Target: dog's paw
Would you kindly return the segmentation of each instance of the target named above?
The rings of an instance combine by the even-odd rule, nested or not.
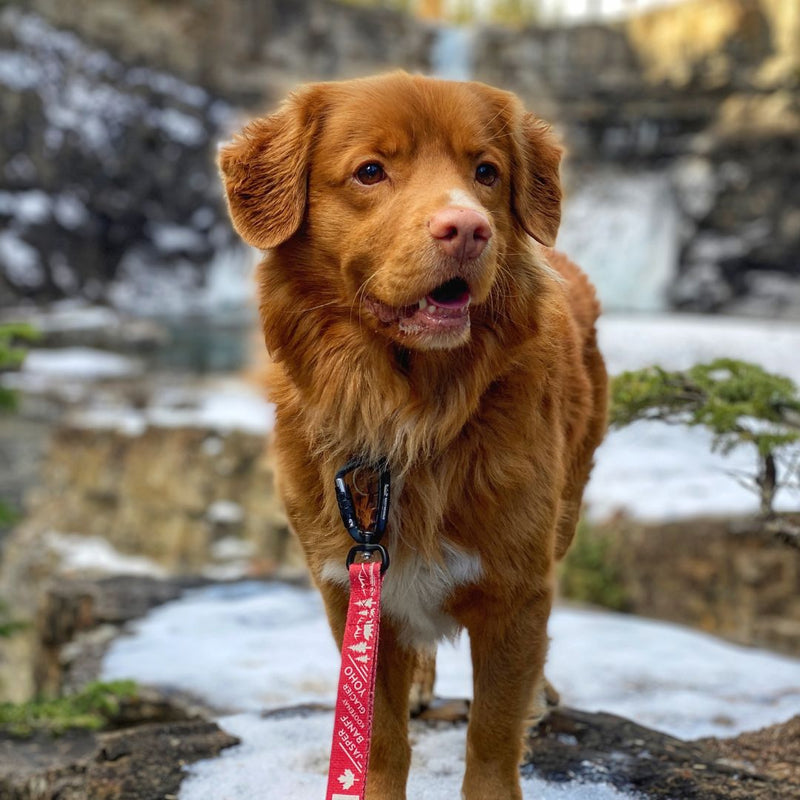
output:
[[[432,652],[420,652],[417,657],[417,661],[410,691],[409,700],[410,713],[412,717],[419,716],[432,704],[436,671],[435,651]]]
[[[560,703],[560,695],[547,678],[543,675],[537,687],[532,704],[525,722],[525,731],[523,737],[523,762],[529,761],[531,755],[530,746],[530,738],[536,736],[538,727]]]
[[[560,694],[544,675],[542,691],[544,696],[544,700],[547,710],[558,707],[560,704]]]

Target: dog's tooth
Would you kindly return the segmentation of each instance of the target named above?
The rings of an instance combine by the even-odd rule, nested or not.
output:
[[[419,308],[420,310],[424,310],[426,309],[428,305],[428,301],[426,297],[423,297],[419,302]]]

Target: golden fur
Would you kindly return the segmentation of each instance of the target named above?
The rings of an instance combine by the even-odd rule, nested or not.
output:
[[[560,218],[559,147],[547,126],[525,111],[513,95],[478,83],[453,83],[396,73],[383,77],[302,87],[270,116],[254,121],[221,152],[220,163],[234,226],[248,243],[268,251],[260,268],[260,304],[265,342],[273,360],[269,389],[277,410],[275,441],[283,500],[325,602],[335,638],[341,643],[347,600],[341,566],[352,543],[342,525],[333,493],[333,473],[355,455],[389,460],[395,487],[385,543],[393,558],[385,583],[389,603],[382,622],[375,724],[367,795],[372,800],[403,800],[410,756],[407,734],[409,688],[417,661],[448,624],[468,629],[471,641],[475,693],[469,726],[464,796],[468,800],[520,799],[518,770],[524,726],[542,679],[555,563],[571,543],[593,454],[606,426],[606,376],[593,327],[599,310],[591,284],[573,263],[552,250]],[[477,257],[454,257],[432,233],[431,221],[443,211],[486,220],[492,235]],[[469,289],[470,307],[447,311],[453,322],[441,326],[417,305],[422,298],[435,298],[448,281]],[[417,607],[430,625],[417,625]]]

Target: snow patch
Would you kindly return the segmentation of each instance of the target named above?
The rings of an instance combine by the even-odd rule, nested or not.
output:
[[[333,723],[333,713],[322,713],[300,719],[263,719],[245,714],[221,718],[218,723],[228,732],[242,739],[243,745],[224,751],[218,760],[199,762],[188,767],[189,776],[181,786],[179,800],[219,800],[223,797],[259,797],[265,786],[270,786],[270,796],[287,800],[307,800],[314,797],[325,797],[329,745]],[[440,800],[459,796],[464,767],[465,733],[463,728],[435,731],[414,725],[412,729],[415,742],[407,795],[415,800]],[[522,782],[524,800],[623,800],[635,797],[601,784],[555,784],[526,777]]]
[[[26,374],[54,378],[66,377],[75,379],[88,380],[128,377],[141,373],[141,365],[137,360],[109,352],[87,348],[76,347],[59,349],[36,349],[29,352],[23,365],[22,374]]]
[[[245,514],[244,510],[240,504],[236,502],[227,500],[217,500],[210,505],[206,512],[206,517],[210,523],[220,525],[237,525],[244,521]]]
[[[12,90],[19,92],[36,88],[41,80],[41,71],[38,65],[26,54],[4,50],[0,50],[0,83]]]
[[[554,610],[549,627],[551,641],[547,672],[567,705],[625,715],[634,720],[683,738],[717,735],[727,736],[785,720],[800,710],[800,661],[727,643],[679,626],[606,612],[559,607]],[[183,599],[161,607],[133,625],[131,636],[115,641],[102,667],[106,678],[133,677],[142,682],[181,688],[197,694],[218,708],[252,712],[305,703],[334,703],[339,658],[318,595],[313,591],[282,585],[241,584],[189,592]],[[449,697],[471,697],[472,681],[467,639],[464,635],[454,643],[440,644],[437,662],[437,695]],[[278,656],[290,652],[291,660]]]
[[[46,277],[40,261],[38,251],[20,238],[11,230],[0,232],[0,266],[12,284],[24,288],[37,288],[43,285]]]
[[[55,302],[45,308],[29,310],[16,315],[44,333],[101,330],[117,326],[121,323],[119,314],[106,306],[88,305],[85,301],[72,299]]]
[[[127,407],[92,407],[74,411],[69,417],[69,424],[79,427],[117,430],[128,435],[139,435],[150,426],[166,428],[200,428],[226,433],[237,430],[257,435],[266,435],[274,427],[274,406],[266,401],[256,389],[236,379],[226,379],[193,386],[188,390],[171,389],[155,394],[149,407],[140,410]]]
[[[596,454],[595,466],[584,496],[588,517],[593,520],[602,521],[620,513],[645,521],[668,521],[706,515],[745,515],[759,511],[758,495],[740,485],[739,476],[756,474],[757,464],[754,448],[744,446],[738,447],[726,455],[711,451],[712,434],[701,428],[682,428],[655,421],[641,421],[608,433]],[[787,488],[780,488],[776,496],[775,510],[787,511],[797,508],[797,499]]]
[[[89,213],[83,202],[74,194],[67,193],[63,193],[56,196],[53,206],[53,213],[58,224],[62,227],[68,230],[74,230],[89,222]]]
[[[609,432],[596,454],[596,464],[585,494],[589,518],[604,520],[620,511],[641,520],[664,521],[703,515],[752,514],[759,508],[757,495],[741,486],[738,476],[755,474],[756,460],[752,447],[738,447],[725,456],[711,451],[712,434],[702,427],[686,428],[655,421],[643,421]],[[599,343],[611,375],[656,364],[670,370],[685,369],[723,356],[753,362],[772,372],[786,375],[800,385],[800,326],[790,323],[688,315],[626,316],[605,315],[599,321]],[[775,510],[791,510],[798,500],[784,487],[776,495]]]
[[[761,365],[764,369],[788,376],[800,385],[800,326],[796,322],[746,319],[732,317],[679,314],[637,315],[608,314],[601,316],[598,324],[599,344],[611,375],[656,364],[671,370],[686,369],[697,363],[725,357],[748,361]]]
[[[200,146],[206,140],[206,133],[203,124],[196,118],[172,108],[151,111],[149,119],[154,126],[161,129],[173,140],[187,147],[193,147]]]
[[[190,227],[173,224],[161,223],[150,223],[147,228],[157,248],[163,253],[173,253],[177,252],[202,250],[205,245],[205,239],[200,233]]]
[[[86,536],[49,531],[45,537],[45,544],[59,558],[61,571],[85,574],[120,575],[136,575],[162,577],[166,576],[166,571],[155,562],[145,557],[122,554],[105,539],[98,536]]]
[[[41,224],[47,221],[51,215],[51,200],[47,194],[39,190],[31,190],[15,193],[2,192],[4,196],[0,201],[4,212],[9,209],[11,213],[22,225]]]
[[[196,693],[212,706],[240,713],[220,719],[221,727],[243,739],[243,745],[226,751],[221,758],[193,765],[180,793],[181,800],[216,800],[223,795],[257,796],[267,780],[277,796],[292,800],[322,796],[333,720],[330,712],[295,718],[260,718],[260,711],[308,703],[333,706],[340,661],[317,593],[284,585],[238,584],[192,591],[177,601],[160,607],[132,626],[131,635],[114,641],[102,666],[105,679],[128,678]],[[549,626],[551,642],[547,673],[568,705],[616,713],[683,738],[717,735],[727,736],[786,720],[800,710],[800,661],[734,645],[673,625],[605,612],[556,607]],[[457,795],[463,773],[464,728],[434,730],[415,726],[409,797],[436,799]],[[464,635],[454,644],[441,645],[437,662],[437,695],[451,697],[471,697],[472,685],[468,643]],[[556,785],[525,778],[522,791],[526,800],[542,797],[581,800],[629,797],[603,785]]]

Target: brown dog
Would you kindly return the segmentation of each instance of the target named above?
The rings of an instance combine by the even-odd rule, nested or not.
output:
[[[521,797],[518,770],[524,731],[541,687],[555,564],[571,543],[592,458],[606,426],[606,376],[593,327],[599,310],[592,287],[576,266],[552,250],[560,219],[559,147],[547,127],[525,111],[513,95],[476,83],[454,83],[397,73],[383,77],[302,87],[273,115],[254,121],[221,152],[220,162],[234,225],[246,242],[269,252],[260,266],[261,313],[266,344],[274,362],[270,390],[277,409],[275,441],[283,500],[323,597],[335,637],[341,645],[347,602],[346,556],[352,544],[341,522],[333,491],[334,473],[354,456],[388,460],[394,485],[386,543],[392,562],[385,579],[374,732],[367,795],[374,800],[404,799],[409,764],[408,699],[415,665],[439,639],[465,627],[470,636],[474,681],[463,792],[466,800],[509,800]]]

